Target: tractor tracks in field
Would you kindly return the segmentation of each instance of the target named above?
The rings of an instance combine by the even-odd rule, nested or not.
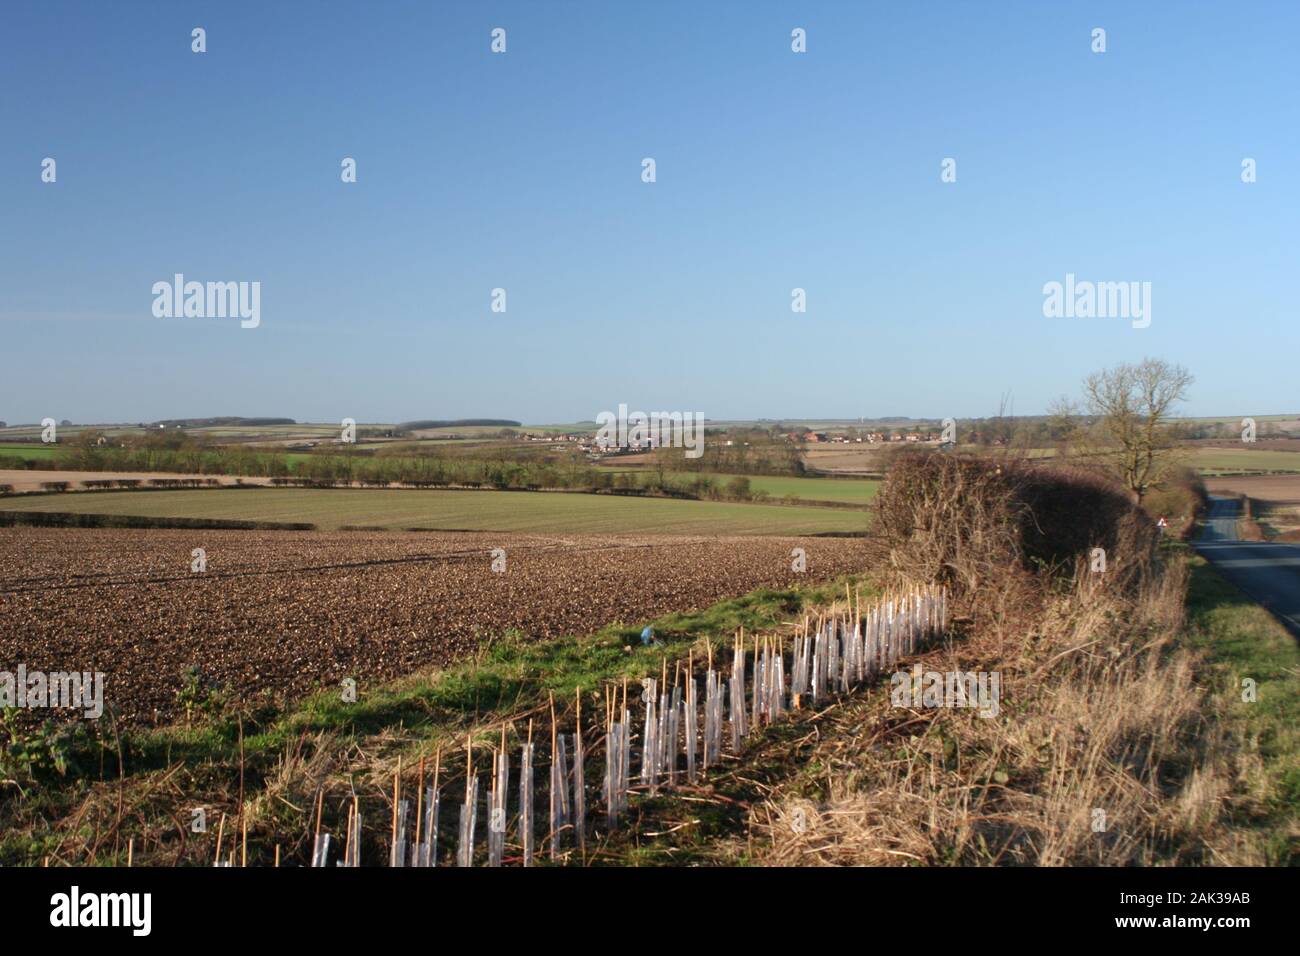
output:
[[[491,549],[481,547],[433,554],[423,554],[261,569],[253,568],[239,570],[135,575],[112,572],[73,575],[73,579],[50,584],[39,578],[14,579],[0,583],[0,595],[95,588],[169,584],[184,581],[200,584],[233,579],[284,575],[324,573],[343,570],[356,570],[417,564],[449,564],[490,557]],[[668,542],[635,544],[627,543],[578,546],[568,543],[510,547],[510,554],[543,554],[557,552],[571,554],[622,551],[649,550],[670,546]]]

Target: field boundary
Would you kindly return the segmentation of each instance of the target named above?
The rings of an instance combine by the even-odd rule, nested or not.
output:
[[[160,517],[66,512],[31,512],[0,509],[0,526],[153,529],[253,530],[313,531],[318,530],[315,524],[300,522],[272,522],[235,519]]]

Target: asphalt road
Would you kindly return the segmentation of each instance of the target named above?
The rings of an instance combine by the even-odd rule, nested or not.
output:
[[[1300,546],[1290,544],[1243,542],[1238,539],[1237,524],[1239,501],[1234,498],[1210,497],[1210,508],[1202,534],[1195,544],[1197,551],[1213,564],[1218,571],[1241,590],[1276,616],[1296,637],[1300,639]]]

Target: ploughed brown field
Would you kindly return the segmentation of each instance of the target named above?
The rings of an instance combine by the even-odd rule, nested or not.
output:
[[[1244,494],[1252,499],[1255,517],[1264,525],[1269,540],[1300,541],[1300,475],[1290,476],[1255,476],[1212,478],[1205,479],[1207,490],[1212,494]]]
[[[184,712],[177,699],[188,666],[234,699],[288,699],[354,677],[360,694],[375,683],[460,659],[511,628],[535,639],[592,631],[611,623],[637,624],[668,612],[697,609],[753,589],[828,579],[864,568],[866,544],[859,538],[607,536],[571,537],[465,533],[278,532],[31,528],[0,528],[0,670],[103,671],[105,704],[128,723],[166,722]],[[207,572],[191,573],[191,551],[198,546],[206,550]],[[807,572],[791,571],[791,549],[806,549]],[[506,572],[492,571],[493,548],[506,550]]]
[[[1281,504],[1300,504],[1300,475],[1292,476],[1271,476],[1213,477],[1204,479],[1207,489],[1211,494],[1245,494],[1253,499]]]

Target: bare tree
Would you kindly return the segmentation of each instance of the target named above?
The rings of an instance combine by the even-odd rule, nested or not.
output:
[[[1193,378],[1185,367],[1146,357],[1138,364],[1123,364],[1088,376],[1084,383],[1084,399],[1087,412],[1097,419],[1088,434],[1099,458],[1110,464],[1140,504],[1149,489],[1163,479],[1177,462],[1172,412],[1177,403],[1185,401]]]
[[[1049,440],[1054,447],[1056,458],[1062,461],[1086,456],[1090,452],[1087,429],[1088,419],[1082,407],[1074,400],[1065,395],[1049,403],[1046,423]]]

